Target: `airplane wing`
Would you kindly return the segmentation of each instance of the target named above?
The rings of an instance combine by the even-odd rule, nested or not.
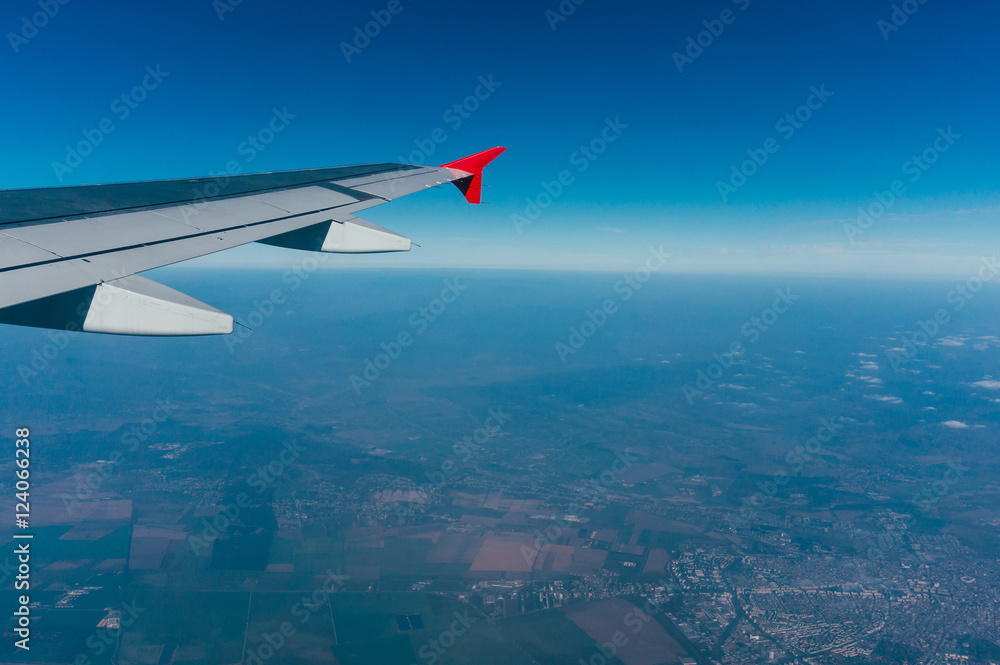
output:
[[[118,184],[0,191],[0,323],[100,333],[160,336],[228,334],[234,329],[232,317],[174,290],[141,277],[137,273],[252,242],[260,242],[294,249],[339,253],[367,253],[409,251],[410,240],[354,216],[364,210],[416,192],[450,182],[458,186],[470,203],[479,203],[483,168],[505,150],[499,147],[438,167],[386,163],[285,172]]]

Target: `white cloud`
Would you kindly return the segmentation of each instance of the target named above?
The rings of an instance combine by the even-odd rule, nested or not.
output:
[[[951,421],[946,421],[942,423],[943,426],[948,427],[954,429],[967,429],[968,425],[962,422],[953,420]]]
[[[895,396],[879,395],[865,395],[864,398],[888,403],[897,404],[902,404],[903,400],[900,398]]]
[[[1000,390],[1000,381],[994,380],[984,380],[977,382],[971,384],[971,385],[991,390]]]

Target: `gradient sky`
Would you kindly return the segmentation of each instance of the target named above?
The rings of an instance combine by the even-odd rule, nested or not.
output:
[[[405,159],[439,127],[448,138],[425,161],[436,165],[498,144],[510,148],[488,172],[484,206],[471,207],[449,186],[369,211],[366,218],[411,237],[422,246],[407,254],[336,258],[337,266],[441,266],[624,270],[639,265],[653,245],[673,252],[672,271],[921,276],[970,276],[983,257],[995,254],[999,239],[1000,189],[998,185],[1000,12],[994,0],[909,2],[918,10],[886,38],[878,22],[892,20],[892,1],[808,3],[772,0],[617,2],[587,0],[552,28],[559,0],[510,3],[400,0],[401,11],[348,63],[341,46],[390,2],[346,2],[235,0],[148,0],[110,5],[69,0],[34,34],[23,21],[41,10],[37,1],[9,0],[2,11],[4,87],[1,188],[201,176],[219,172],[233,159],[245,173]],[[198,260],[197,265],[290,265],[300,259],[294,252],[254,245]],[[864,234],[849,242],[844,224],[899,179],[906,190]],[[723,200],[717,184],[772,136],[779,148],[743,186]],[[518,231],[512,220],[566,168],[575,180],[532,224]],[[107,117],[115,127],[80,165],[59,179],[53,165]],[[726,10],[733,21],[680,73],[673,57]],[[572,154],[599,136],[608,118],[629,126],[583,173]],[[113,104],[156,66],[169,75],[122,120]],[[814,86],[834,93],[790,138],[775,123],[807,101]],[[905,164],[950,128],[959,137],[914,183]],[[242,143],[269,123],[276,108],[296,117],[252,161]],[[457,129],[444,113],[476,91],[481,76],[501,83]]]

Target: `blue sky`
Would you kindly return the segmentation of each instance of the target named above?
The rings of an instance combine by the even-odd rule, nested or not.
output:
[[[218,172],[235,159],[243,173],[406,159],[440,127],[448,139],[424,160],[435,165],[499,144],[511,148],[487,173],[486,205],[471,208],[450,187],[410,197],[369,212],[367,218],[413,238],[422,247],[406,254],[337,258],[337,266],[628,269],[644,260],[649,246],[666,246],[677,272],[782,272],[857,275],[966,276],[997,249],[1000,190],[996,179],[1000,102],[997,86],[999,13],[994,2],[910,1],[895,14],[892,1],[816,3],[754,0],[613,3],[599,0],[557,2],[483,3],[413,0],[338,3],[248,0],[148,1],[105,8],[78,0],[6,3],[1,20],[6,39],[0,50],[6,94],[0,188],[199,176]],[[197,261],[201,265],[287,265],[300,258],[288,251],[254,245]],[[114,127],[79,165],[67,171],[67,147],[94,136],[104,119]],[[573,179],[529,225],[517,224],[563,170]],[[859,235],[849,230],[861,207],[879,211],[877,196],[896,186],[901,193]],[[391,19],[369,43],[345,56],[344,48],[374,16]],[[260,151],[245,142],[269,124],[277,108],[288,124]],[[583,158],[579,150],[598,138],[609,121],[620,128],[601,154]],[[448,112],[478,90],[482,98],[464,118]],[[115,103],[145,81],[150,90]],[[732,181],[734,167],[754,174]],[[934,164],[913,164],[926,151]]]

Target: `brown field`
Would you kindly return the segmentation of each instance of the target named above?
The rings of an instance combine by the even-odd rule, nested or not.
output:
[[[453,505],[457,507],[470,508],[476,509],[482,507],[486,499],[487,494],[470,494],[456,491],[451,493]]]
[[[587,575],[595,573],[603,567],[608,555],[607,551],[581,548],[577,548],[575,554],[574,559],[570,571],[571,574],[580,575]]]
[[[428,554],[425,560],[428,563],[472,563],[486,540],[485,536],[468,533],[443,533],[436,546]]]
[[[615,648],[615,656],[626,665],[658,665],[664,663],[676,663],[684,652],[680,645],[673,639],[655,619],[644,614],[639,608],[622,599],[610,599],[579,605],[572,605],[562,609],[566,616],[591,637],[595,641],[594,654],[599,652],[597,644],[613,646],[613,638],[617,632],[622,633],[626,642],[620,647]]]
[[[461,523],[472,526],[495,527],[500,524],[501,520],[500,518],[477,516],[467,515],[463,515],[459,518]]]
[[[484,508],[497,511],[505,509],[509,506],[510,500],[503,501],[506,505],[502,509],[500,504],[503,499],[503,495],[502,492],[490,492],[487,497],[483,505]]]
[[[350,530],[347,534],[345,540],[353,547],[368,547],[381,548],[385,546],[384,539],[385,530],[380,527],[357,527]]]
[[[172,541],[167,538],[133,538],[129,555],[129,569],[159,569],[170,546]]]
[[[670,559],[669,554],[666,549],[655,548],[650,551],[642,573],[643,577],[657,578],[663,576],[665,572],[665,567]]]
[[[140,525],[133,526],[132,534],[134,539],[141,538],[164,538],[170,540],[184,540],[188,534],[180,528],[157,527]]]
[[[395,528],[386,529],[385,537],[416,538],[421,538],[430,540],[436,544],[443,533],[441,526],[427,525],[419,526]]]
[[[551,545],[543,552],[537,558],[534,569],[537,572],[546,572],[567,573],[571,570],[574,559],[576,548],[568,546],[556,545]]]
[[[534,557],[527,561],[525,556],[522,552],[522,547],[534,550],[534,538],[526,534],[505,534],[503,535],[491,535],[483,544],[476,556],[470,568],[470,572],[483,572],[487,571],[508,572],[531,572]]]
[[[641,511],[632,510],[629,514],[626,520],[626,524],[632,524],[641,529],[646,529],[673,533],[690,534],[701,534],[703,530],[693,526]]]
[[[61,536],[59,540],[69,541],[73,540],[92,541],[97,540],[113,532],[114,528],[103,522],[83,522],[75,526]]]

